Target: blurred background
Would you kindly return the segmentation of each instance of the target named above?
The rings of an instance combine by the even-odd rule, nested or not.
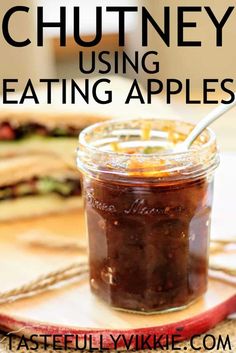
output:
[[[5,53],[0,58],[0,77],[5,78],[18,77],[20,81],[29,78],[36,80],[44,77],[73,78],[79,78],[78,61],[78,52],[84,50],[89,65],[91,51],[107,50],[112,52],[124,50],[131,54],[137,49],[141,53],[147,50],[155,50],[159,51],[160,67],[160,72],[156,77],[162,80],[169,78],[176,78],[182,80],[191,78],[193,97],[197,99],[202,99],[202,78],[216,78],[220,80],[226,78],[235,78],[236,70],[236,52],[233,47],[236,38],[235,21],[235,13],[231,16],[224,28],[223,40],[224,44],[222,48],[216,48],[215,43],[215,28],[204,10],[200,13],[186,14],[186,20],[197,21],[197,28],[188,30],[188,40],[201,40],[203,44],[201,48],[178,48],[176,43],[177,31],[177,6],[205,6],[206,2],[202,0],[194,1],[179,0],[177,4],[170,0],[125,0],[113,1],[99,0],[91,0],[87,1],[79,0],[35,0],[31,1],[27,0],[23,4],[31,8],[30,14],[17,14],[11,22],[10,27],[11,32],[20,40],[30,33],[33,44],[26,48],[13,48],[1,41],[0,46],[1,53]],[[95,6],[133,6],[146,6],[153,16],[162,23],[164,6],[170,6],[171,12],[171,47],[167,47],[160,41],[154,31],[150,31],[150,48],[142,48],[140,41],[141,23],[138,14],[128,14],[126,30],[127,34],[127,44],[125,48],[118,48],[118,22],[116,13],[106,13],[104,8],[104,33],[102,41],[97,47],[83,49],[74,43],[73,36],[72,10],[74,6],[81,6],[81,26],[84,39],[93,38],[95,30]],[[37,48],[35,41],[35,6],[44,6],[45,21],[57,21],[59,17],[59,6],[66,6],[68,19],[67,24],[67,47],[61,48],[59,44],[59,29],[46,29],[47,40],[44,48]],[[214,124],[222,150],[236,150],[235,127],[236,129],[235,110]],[[184,105],[185,97],[179,96],[171,106],[173,116],[169,118],[179,117],[198,120],[208,111],[214,107],[210,105]],[[218,18],[222,18],[228,6],[232,6],[232,1],[224,0],[209,0],[206,5],[211,7]],[[19,4],[18,0],[1,0],[0,17],[11,7]],[[142,73],[138,79],[144,83],[146,78]],[[132,72],[128,76],[135,78]]]
[[[58,78],[75,79],[84,78],[79,72],[78,52],[83,51],[87,67],[90,67],[91,51],[102,51],[117,52],[120,57],[123,49],[132,57],[135,50],[141,54],[148,50],[159,51],[160,72],[153,77],[164,81],[168,78],[175,78],[183,81],[187,78],[191,79],[193,99],[202,99],[202,79],[207,78],[236,78],[236,51],[234,47],[236,40],[236,10],[225,26],[223,39],[224,43],[223,48],[215,48],[215,28],[204,10],[200,13],[186,14],[186,21],[197,21],[197,28],[186,30],[188,40],[201,40],[203,44],[201,48],[178,48],[176,43],[177,33],[177,6],[210,6],[219,20],[234,1],[224,0],[86,0],[1,0],[0,11],[0,22],[8,9],[20,4],[30,7],[30,13],[16,13],[10,22],[10,31],[19,42],[29,36],[33,44],[25,48],[14,48],[6,44],[0,35],[0,83],[2,79],[18,78],[19,82],[18,88],[21,92],[29,78],[36,83],[43,78]],[[43,106],[33,105],[30,100],[27,106],[12,105],[13,114],[8,112],[6,106],[0,106],[0,112],[6,120],[2,125],[2,142],[0,137],[0,185],[0,236],[1,257],[0,287],[3,299],[5,291],[26,283],[42,275],[68,265],[87,254],[87,243],[84,237],[84,220],[81,208],[79,174],[76,169],[74,155],[78,143],[77,138],[80,128],[71,124],[83,117],[84,109],[80,104],[74,106],[58,104]],[[232,272],[231,258],[235,259],[235,230],[234,189],[236,155],[223,156],[216,188],[216,205],[213,217],[213,232],[216,248],[224,255],[219,267],[221,272],[222,264]],[[127,83],[118,79],[119,84],[116,90],[116,95],[119,99],[114,106],[84,104],[86,109],[85,124],[89,115],[97,120],[99,115],[113,117],[122,113],[128,117],[136,115],[142,116],[148,112],[161,118],[164,112],[166,118],[199,121],[214,105],[185,105],[185,94],[176,96],[171,105],[167,106],[165,102],[165,92],[149,106],[140,104],[135,100],[130,105],[125,105],[122,95],[126,95]],[[166,47],[152,29],[149,33],[149,48],[141,48],[141,14],[128,14],[126,18],[126,47],[118,48],[118,13],[106,13],[105,6],[138,6],[145,6],[156,20],[163,25],[163,6],[169,6],[171,11],[171,47]],[[36,322],[47,322],[53,316],[53,323],[63,319],[68,324],[66,301],[60,294],[53,305],[52,297],[57,294],[51,291],[48,296],[30,299],[15,307],[7,304],[5,311],[11,318],[5,317],[6,324],[0,322],[0,326],[12,328],[10,322],[16,325],[13,317],[22,317],[22,322],[27,323],[30,316],[36,317]],[[36,6],[44,6],[45,21],[57,22],[59,18],[60,6],[67,6],[67,47],[60,48],[59,29],[45,29],[46,40],[43,48],[37,47],[36,42]],[[73,37],[73,6],[81,6],[81,27],[84,40],[94,39],[96,6],[103,6],[103,39],[96,47],[83,48],[75,44]],[[236,108],[215,123],[213,127],[217,135],[220,147],[223,152],[236,152]],[[22,139],[15,141],[15,131],[8,123],[14,121],[16,110],[22,120],[27,116],[29,121],[21,126],[26,132]],[[58,119],[58,125],[53,126],[30,126],[32,117],[48,118],[49,112]],[[150,76],[146,76],[140,72],[139,76],[130,71],[125,77],[139,80],[143,85]],[[25,328],[30,336],[30,327],[40,329],[40,324],[33,325],[31,317],[29,323]],[[66,208],[76,191],[76,206]],[[167,221],[168,227],[175,229],[178,220]],[[73,312],[77,302],[70,296],[69,303]],[[191,222],[191,229],[195,221],[201,228],[199,214]],[[63,165],[56,168],[52,160],[57,164],[59,159]],[[226,323],[224,327],[225,332],[230,333],[230,328]],[[46,165],[46,171],[40,172],[40,165]],[[49,302],[50,307],[42,305],[44,300]],[[58,304],[64,315],[57,311]],[[81,317],[86,315],[86,305]],[[234,243],[231,254],[230,242]],[[18,329],[19,336],[25,332]],[[226,251],[229,244],[229,257]],[[7,181],[13,175],[13,181]],[[18,174],[22,180],[17,180]],[[5,184],[1,185],[2,178]],[[1,151],[3,158],[1,163]]]

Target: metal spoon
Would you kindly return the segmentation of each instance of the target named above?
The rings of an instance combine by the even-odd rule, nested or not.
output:
[[[192,144],[201,133],[212,123],[220,117],[231,109],[236,105],[236,91],[234,94],[235,97],[234,100],[231,104],[225,105],[227,104],[221,104],[214,109],[201,120],[200,121],[191,132],[185,140],[185,141],[178,144],[174,147],[173,152],[176,153],[186,152],[191,146]]]

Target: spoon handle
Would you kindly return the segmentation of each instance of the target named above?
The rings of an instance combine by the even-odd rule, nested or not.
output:
[[[234,94],[235,97],[234,100],[231,104],[225,105],[227,104],[221,104],[218,106],[213,110],[195,126],[195,127],[183,143],[185,148],[188,149],[195,140],[209,125],[231,109],[236,105],[236,91]]]

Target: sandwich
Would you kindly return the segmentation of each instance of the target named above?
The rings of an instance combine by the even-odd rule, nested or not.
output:
[[[38,155],[32,156],[22,156],[6,159],[0,161],[0,222],[14,219],[31,217],[54,213],[64,212],[82,207],[81,188],[79,177],[79,172],[72,168],[61,159],[54,156]]]
[[[155,116],[157,111],[160,117],[170,117],[170,110],[158,102],[150,106],[140,104],[135,101],[127,106],[124,102],[131,85],[130,80],[111,77],[111,88],[114,93],[112,105],[102,106],[91,100],[89,105],[81,102],[75,105],[62,105],[59,98],[57,103],[36,105],[31,103],[22,105],[2,105],[0,111],[0,221],[68,211],[82,206],[80,194],[81,190],[79,176],[76,166],[76,149],[78,145],[78,136],[81,130],[91,124],[110,119],[118,118],[144,116],[151,117]],[[59,86],[56,98],[61,94]],[[42,96],[46,93],[42,90]],[[90,80],[96,81],[96,78]]]
[[[73,114],[68,115],[64,113],[66,112],[47,114],[46,110],[43,114],[33,114],[34,108],[28,111],[12,110],[10,114],[3,114],[3,109],[0,113],[0,222],[15,219],[27,218],[56,213],[65,212],[82,207],[80,176],[76,166],[76,149],[78,145],[78,136],[81,130],[90,124],[107,119],[107,117],[77,113],[77,117]]]

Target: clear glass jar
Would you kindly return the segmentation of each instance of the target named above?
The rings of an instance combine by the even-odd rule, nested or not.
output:
[[[186,138],[193,126],[189,123],[178,121],[150,119],[127,119],[106,122],[94,125],[84,130],[80,135],[77,164],[82,174],[83,191],[89,243],[90,283],[92,292],[109,304],[114,308],[147,313],[179,309],[185,307],[203,295],[207,291],[208,268],[208,250],[213,191],[213,181],[214,171],[219,162],[219,157],[214,134],[207,129],[187,152],[174,154],[167,149]]]

